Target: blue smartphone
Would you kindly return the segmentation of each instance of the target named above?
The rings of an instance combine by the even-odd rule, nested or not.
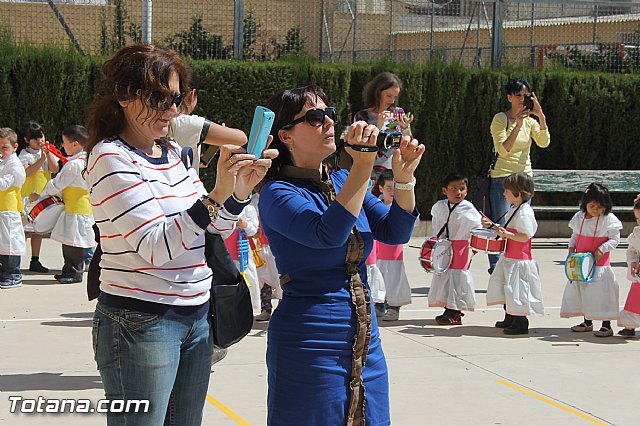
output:
[[[269,135],[274,121],[275,115],[273,111],[261,106],[257,106],[255,110],[252,124],[247,146],[247,152],[254,155],[256,159],[260,158],[266,147]]]

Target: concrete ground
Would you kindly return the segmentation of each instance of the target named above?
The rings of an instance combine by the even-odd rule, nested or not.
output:
[[[413,292],[412,304],[401,309],[400,321],[381,324],[381,334],[390,372],[391,412],[394,425],[570,425],[593,424],[640,425],[638,365],[640,358],[640,340],[617,337],[597,338],[591,333],[573,333],[568,329],[581,319],[559,319],[559,308],[565,283],[563,268],[566,250],[561,241],[537,239],[534,245],[534,257],[540,264],[546,309],[545,317],[531,318],[530,336],[507,337],[492,325],[503,316],[501,308],[486,308],[485,293],[488,281],[486,255],[476,255],[471,266],[477,288],[477,311],[465,314],[462,326],[439,327],[433,319],[442,310],[427,308],[427,297],[431,276],[422,270],[417,260],[422,238],[413,238],[405,251],[405,264]],[[87,302],[85,284],[60,285],[49,275],[31,274],[24,270],[24,285],[19,289],[0,290],[0,423],[10,425],[105,425],[105,418],[98,414],[11,414],[9,397],[60,399],[87,399],[95,402],[104,397],[100,377],[94,364],[91,343],[93,302]],[[259,322],[245,339],[231,348],[227,357],[212,368],[204,419],[205,425],[264,425],[266,421],[266,369],[265,364],[266,324]],[[620,284],[620,304],[624,303],[630,283],[625,279],[624,248],[619,248],[612,256],[613,267]],[[60,245],[45,239],[41,256],[43,264],[53,269],[62,266]]]

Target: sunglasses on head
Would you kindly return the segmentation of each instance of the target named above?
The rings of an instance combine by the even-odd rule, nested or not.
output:
[[[325,121],[325,117],[329,117],[331,120],[336,121],[336,111],[334,107],[328,107],[324,110],[317,108],[311,109],[306,112],[305,115],[281,127],[284,129],[290,128],[302,122],[306,121],[312,126],[319,127],[323,125]]]

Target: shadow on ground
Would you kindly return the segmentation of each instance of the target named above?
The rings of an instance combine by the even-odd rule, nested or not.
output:
[[[0,376],[0,391],[5,392],[17,392],[42,390],[65,391],[95,389],[101,389],[103,388],[100,376],[65,376],[61,373],[34,373],[30,374],[4,374]]]

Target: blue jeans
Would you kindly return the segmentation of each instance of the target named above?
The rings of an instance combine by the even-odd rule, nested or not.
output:
[[[0,255],[0,283],[4,284],[15,285],[22,281],[22,275],[20,269],[21,260],[21,256],[17,255]]]
[[[503,184],[505,177],[491,179],[490,197],[491,209],[491,219],[499,224],[504,225],[505,221],[504,217],[499,220],[497,219],[504,215],[509,210],[510,206],[505,197]],[[488,255],[489,261],[489,267],[491,271],[494,269],[501,255],[490,254]]]
[[[190,426],[201,425],[210,372],[213,341],[208,314],[198,319],[186,320],[173,317],[167,317],[114,307],[98,302],[93,320],[93,342],[95,358],[103,383],[106,399],[149,400],[149,411],[145,413],[108,413],[107,425]]]

